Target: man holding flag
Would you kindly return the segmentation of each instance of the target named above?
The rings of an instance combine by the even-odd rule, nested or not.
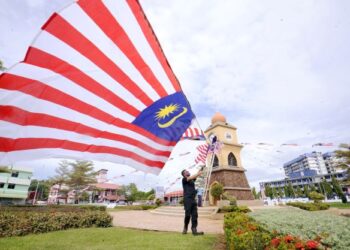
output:
[[[197,203],[195,199],[197,192],[195,188],[195,184],[196,178],[200,176],[202,173],[202,169],[198,171],[198,173],[191,176],[189,171],[185,170],[182,171],[181,174],[183,177],[182,182],[184,198],[184,206],[185,212],[184,225],[183,234],[187,234],[188,226],[191,219],[191,226],[192,234],[195,236],[204,234],[203,232],[199,232],[197,231],[198,219]]]

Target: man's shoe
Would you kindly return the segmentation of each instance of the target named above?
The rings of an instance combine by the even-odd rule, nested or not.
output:
[[[182,234],[187,234],[187,228],[185,226],[182,232]]]
[[[197,229],[192,229],[192,234],[195,236],[204,235],[204,232],[198,232]]]

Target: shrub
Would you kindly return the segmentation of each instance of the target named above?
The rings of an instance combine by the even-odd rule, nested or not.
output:
[[[183,197],[180,197],[179,200],[179,204],[183,205],[184,204],[184,200]]]
[[[320,237],[323,237],[320,241],[324,246],[328,246],[328,249],[332,248],[333,250],[342,249],[349,249],[350,243],[350,224],[350,219],[330,213],[321,211],[315,212],[310,212],[299,209],[286,208],[284,209],[265,209],[257,210],[248,215],[251,216],[259,222],[264,224],[269,231],[277,230],[281,234],[288,234],[299,237],[305,241],[310,240],[314,240]]]
[[[160,206],[162,203],[161,199],[157,198],[155,202],[157,206]]]
[[[222,195],[222,199],[224,200],[228,200],[229,201],[231,206],[236,206],[237,204],[237,199],[233,196],[229,194],[226,192],[225,191]]]
[[[154,209],[158,207],[157,205],[141,205],[142,210],[145,210]]]
[[[210,190],[210,194],[216,199],[219,199],[220,197],[223,193],[223,185],[219,183],[215,183],[211,188]]]
[[[232,212],[236,212],[247,213],[252,211],[246,206],[225,206],[221,208],[219,212],[223,213]]]
[[[99,211],[92,211],[88,209],[83,209],[79,211],[53,211],[48,208],[45,212],[43,208],[37,211],[31,207],[34,211],[30,211],[28,206],[27,210],[21,211],[17,209],[12,211],[8,209],[4,210],[0,213],[0,237],[15,236],[20,236],[32,233],[41,233],[60,230],[64,230],[70,228],[81,228],[97,226],[98,227],[111,227],[112,217],[105,212]]]
[[[329,209],[330,205],[325,203],[310,203],[294,202],[290,202],[286,204],[293,207],[297,207],[304,210],[311,211],[325,210]]]
[[[320,201],[325,199],[325,196],[317,192],[313,191],[314,192],[309,193],[309,198],[315,202],[313,203],[319,203]]]
[[[318,236],[313,239],[305,240],[287,233],[279,233],[276,231],[270,231],[265,224],[260,223],[247,214],[239,212],[232,212],[224,215],[224,228],[227,245],[227,249],[236,250],[256,249],[257,250],[298,250],[326,249],[321,243],[322,237]],[[285,221],[284,224],[288,224]]]
[[[233,212],[225,215],[224,224],[225,234],[227,242],[228,248],[237,250],[250,249],[264,249],[264,246],[267,246],[271,238],[270,234],[259,224],[255,222],[256,221],[247,215],[247,214],[239,212]]]

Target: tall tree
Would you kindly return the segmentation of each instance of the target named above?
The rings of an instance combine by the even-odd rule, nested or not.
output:
[[[342,201],[344,203],[348,202],[347,201],[346,196],[345,196],[339,183],[333,175],[332,180],[332,184],[334,191],[337,195]]]
[[[254,199],[258,199],[258,197],[255,187],[253,187],[252,190],[252,192]]]
[[[296,197],[295,196],[294,190],[291,183],[289,182],[287,186],[287,192],[288,196],[286,197],[292,198]]]
[[[47,180],[41,180],[33,179],[30,184],[28,191],[37,191],[36,198],[36,200],[47,200],[48,198],[49,193],[51,184],[51,182]],[[38,186],[38,190],[37,188]]]
[[[303,196],[303,192],[300,187],[301,186],[297,186],[296,191],[295,190],[296,197],[300,198],[301,197]]]
[[[91,184],[96,183],[96,174],[98,174],[94,171],[93,164],[91,161],[83,161],[79,160],[75,162],[69,162],[69,166],[71,167],[71,171],[68,175],[68,178],[67,183],[75,192],[76,199],[79,204],[79,198],[83,189],[87,187],[87,186]]]
[[[333,194],[333,190],[331,185],[324,179],[323,178],[321,185],[322,188],[325,196],[328,198],[331,198]]]
[[[269,196],[271,200],[272,199],[274,198],[273,195],[272,189],[269,185],[265,185],[265,194],[268,198]]]
[[[53,184],[57,184],[61,187],[62,184],[66,184],[68,182],[70,169],[70,164],[68,161],[64,160],[59,163],[59,167],[55,169],[56,175],[50,179]]]
[[[339,147],[340,149],[335,151],[336,155],[337,158],[339,159],[338,166],[339,167],[347,171],[347,178],[344,182],[349,185],[350,183],[350,144],[340,144]]]
[[[308,197],[309,195],[309,186],[307,185],[306,184],[303,188],[304,197]]]

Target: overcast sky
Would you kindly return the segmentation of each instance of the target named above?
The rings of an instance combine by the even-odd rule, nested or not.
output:
[[[174,1],[152,0],[140,1],[149,20],[176,75],[198,118],[203,129],[208,126],[212,115],[218,110],[225,115],[228,121],[237,127],[240,142],[258,143],[263,142],[273,144],[269,146],[246,146],[243,150],[243,163],[251,184],[257,186],[258,181],[284,177],[281,167],[284,162],[311,150],[328,151],[335,148],[312,148],[311,145],[318,142],[330,142],[337,143],[350,141],[350,79],[349,75],[350,63],[350,2],[345,0],[331,1],[257,1],[178,0]],[[23,59],[27,48],[43,24],[52,13],[66,6],[72,0],[0,0],[0,58],[7,68]],[[52,175],[56,161],[25,163],[34,166],[35,176],[42,178]],[[129,177],[118,182],[136,181],[141,187],[149,187],[158,177],[136,173]],[[128,173],[133,169],[110,164],[108,168],[116,175]],[[290,148],[278,146],[290,142],[297,143],[302,146]]]

